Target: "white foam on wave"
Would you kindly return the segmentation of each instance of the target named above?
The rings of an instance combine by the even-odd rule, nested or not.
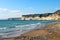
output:
[[[44,24],[40,23],[34,23],[36,24],[32,24],[20,25],[16,26],[16,28],[21,28],[19,29],[23,30],[26,29],[24,30],[36,29],[36,28],[44,26]]]
[[[6,29],[6,27],[0,27],[0,30],[2,30]]]

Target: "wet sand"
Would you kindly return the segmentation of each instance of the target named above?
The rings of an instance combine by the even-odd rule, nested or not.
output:
[[[55,22],[53,23],[52,23],[41,28],[37,29],[31,31],[20,35],[20,36],[16,37],[12,38],[14,37],[10,38],[2,38],[4,39],[0,38],[0,40],[60,40],[60,22]]]

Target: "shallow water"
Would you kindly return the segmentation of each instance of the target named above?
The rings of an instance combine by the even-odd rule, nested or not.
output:
[[[10,37],[14,37],[19,36],[19,35],[29,31],[39,27],[41,27],[50,23],[55,22],[59,22],[59,20],[55,21],[57,20],[47,20],[49,21],[45,20],[38,20],[40,21],[36,20],[0,20],[0,35],[2,35],[2,37],[6,38]]]

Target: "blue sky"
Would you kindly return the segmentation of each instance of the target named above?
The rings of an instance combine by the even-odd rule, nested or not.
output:
[[[21,15],[28,14],[37,14],[46,13],[53,12],[60,9],[60,0],[0,0],[0,19],[3,19],[15,17],[21,17]]]

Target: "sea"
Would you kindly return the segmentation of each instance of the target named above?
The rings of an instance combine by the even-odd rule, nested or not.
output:
[[[44,26],[54,22],[60,22],[59,20],[0,20],[0,37],[6,38],[19,36],[20,35],[22,34],[30,31],[41,27],[45,27]]]

